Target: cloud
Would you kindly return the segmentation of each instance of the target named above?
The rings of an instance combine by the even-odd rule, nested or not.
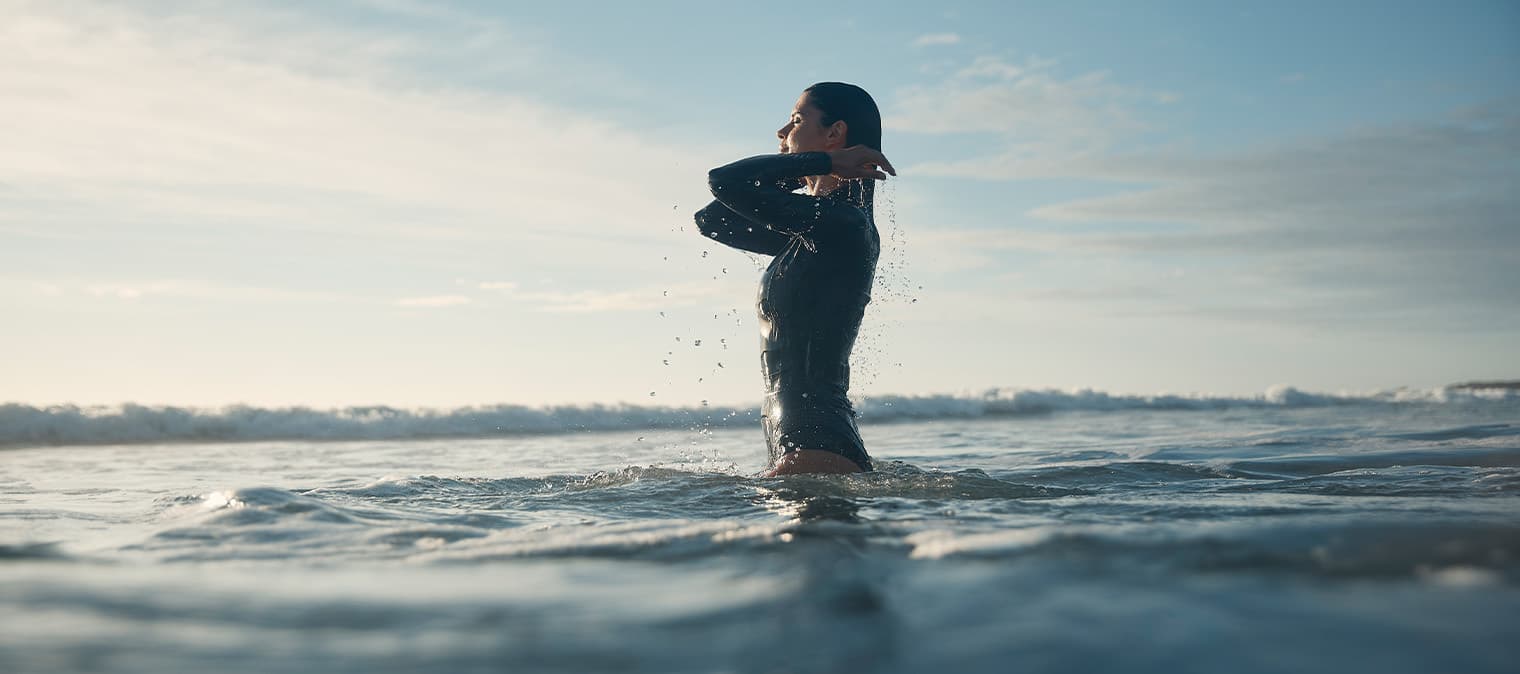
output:
[[[647,310],[670,306],[658,293],[648,290],[638,291],[625,291],[530,292],[520,295],[521,299],[536,304],[539,310],[556,313],[578,313]]]
[[[538,311],[553,313],[591,313],[653,310],[692,306],[706,300],[727,296],[731,297],[742,291],[731,282],[695,283],[675,284],[663,287],[647,286],[638,288],[615,290],[591,289],[569,290],[528,290],[519,288],[516,283],[479,283],[480,288],[499,292],[513,301],[523,303]]]
[[[321,227],[379,236],[420,237],[504,232],[545,236],[592,221],[605,230],[645,231],[688,192],[674,167],[706,165],[698,156],[621,127],[614,121],[520,94],[524,88],[453,87],[448,82],[499,75],[599,86],[577,73],[593,71],[490,22],[428,10],[412,2],[370,3],[416,14],[408,33],[277,8],[179,6],[167,13],[95,3],[34,3],[0,21],[0,43],[7,44],[8,65],[0,71],[0,89],[7,92],[0,119],[10,138],[0,158],[0,180],[19,197],[44,198],[113,218],[181,216],[203,222],[255,220],[267,227]],[[443,80],[431,69],[446,70],[453,79]]]
[[[914,86],[897,91],[883,121],[888,129],[919,134],[992,134],[1013,154],[1036,157],[1068,156],[1073,153],[1105,147],[1116,135],[1145,128],[1131,111],[1131,105],[1156,95],[1114,83],[1107,72],[1095,71],[1072,77],[1058,75],[1055,61],[1032,58],[1018,64],[995,56],[980,56],[935,84]],[[936,163],[930,163],[913,168],[921,174],[944,173]]]
[[[56,297],[64,295],[66,291],[63,287],[55,283],[43,282],[32,282],[32,287],[38,294],[49,297]]]
[[[73,284],[50,282],[33,282],[33,287],[41,294],[51,297],[58,297],[73,293],[80,293],[95,297],[133,301],[153,297],[179,298],[225,302],[334,302],[352,299],[344,294],[332,292],[226,284],[208,280],[184,279],[166,279],[131,282],[116,282]]]
[[[1136,279],[1180,263],[1207,271],[1188,275],[1188,283],[1157,294],[1152,312],[1242,321],[1329,323],[1476,330],[1520,328],[1520,231],[1520,117],[1499,106],[1461,111],[1444,119],[1373,128],[1213,153],[1094,154],[1061,160],[1018,161],[1007,156],[941,163],[941,174],[1008,180],[1059,177],[1111,182],[1117,190],[1109,194],[1048,204],[1032,209],[1027,215],[1058,225],[1082,225],[1082,230],[1037,229],[946,230],[929,235],[930,245],[958,246],[982,256],[996,250],[1098,261],[1107,269],[1124,268]]]
[[[440,295],[436,296],[429,296],[402,298],[395,301],[396,306],[411,308],[440,308],[466,305],[472,303],[472,299],[466,296],[458,295]]]
[[[960,34],[952,33],[933,33],[921,35],[913,41],[912,45],[916,47],[922,47],[958,44],[961,40]]]
[[[1104,194],[1043,204],[1025,212],[1027,225],[985,229],[941,229],[917,240],[950,259],[968,260],[967,273],[990,273],[1016,254],[1037,284],[1004,295],[1022,301],[1100,306],[1132,315],[1183,317],[1255,324],[1483,331],[1520,329],[1520,223],[1520,120],[1509,100],[1462,110],[1447,117],[1204,152],[1129,149],[1151,128],[1135,116],[1145,103],[1170,103],[1171,95],[1121,85],[1101,71],[1074,77],[1059,76],[1051,62],[981,57],[934,85],[906,90],[887,121],[897,130],[925,134],[992,133],[998,141],[981,155],[939,158],[904,168],[909,174],[1000,181],[1070,179],[1113,186]],[[1186,267],[1183,277],[1167,279],[1167,271]],[[1077,264],[1102,273],[1085,274],[1069,267]]]
[[[1520,154],[1520,116],[1508,115],[1471,120],[1453,119],[1372,129],[1210,155],[1188,154],[1115,155],[1073,161],[1051,172],[1083,178],[1133,183],[1144,187],[1109,195],[1049,205],[1032,211],[1038,217],[1067,221],[1110,221],[1184,223],[1214,226],[1209,232],[1192,234],[1193,245],[1206,247],[1250,244],[1253,248],[1272,242],[1259,238],[1239,239],[1241,235],[1265,230],[1287,234],[1280,243],[1294,249],[1330,242],[1349,243],[1375,233],[1377,243],[1400,239],[1422,247],[1433,244],[1464,249],[1516,243],[1520,230],[1512,227],[1519,198],[1513,189],[1520,172],[1514,157]],[[984,166],[977,170],[981,176],[998,175]],[[1026,175],[1014,171],[1000,177],[1014,178]]]
[[[136,287],[110,284],[98,284],[91,286],[88,290],[90,294],[97,296],[107,296],[125,300],[134,300],[144,296],[144,290]]]

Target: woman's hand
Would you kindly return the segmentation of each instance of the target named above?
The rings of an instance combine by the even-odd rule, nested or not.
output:
[[[832,162],[830,174],[842,179],[868,178],[886,180],[888,172],[895,177],[895,170],[883,154],[862,144],[828,152]],[[885,169],[885,173],[880,169]]]

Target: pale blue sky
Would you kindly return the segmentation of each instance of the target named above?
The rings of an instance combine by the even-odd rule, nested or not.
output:
[[[753,299],[757,260],[704,242],[691,230],[690,213],[706,202],[705,170],[746,155],[775,151],[774,135],[801,89],[818,80],[854,81],[874,93],[886,118],[884,149],[900,170],[878,211],[886,248],[857,358],[856,393],[949,393],[994,387],[1093,388],[1126,393],[1254,393],[1280,383],[1327,391],[1434,386],[1464,379],[1520,377],[1520,8],[1509,2],[1210,3],[799,3],[757,13],[751,3],[243,2],[0,2],[0,126],[6,129],[0,170],[0,401],[284,405],[632,402],[643,404],[748,403],[760,398]]]

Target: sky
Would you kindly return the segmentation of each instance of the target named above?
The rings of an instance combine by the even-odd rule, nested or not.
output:
[[[363,0],[245,2],[0,0],[0,403],[247,405],[752,404],[761,398],[754,296],[762,260],[700,238],[691,214],[709,201],[705,171],[743,157],[770,152],[799,92],[816,81],[850,81],[871,91],[884,115],[883,149],[900,173],[877,192],[883,247],[875,293],[854,355],[855,395],[975,392],[995,387],[1242,395],[1285,384],[1316,391],[1364,391],[1520,376],[1520,6],[1512,2],[1173,2],[797,3],[756,11],[754,3],[470,2]]]

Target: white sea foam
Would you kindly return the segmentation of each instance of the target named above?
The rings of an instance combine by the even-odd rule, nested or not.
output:
[[[1520,401],[1520,391],[1509,389],[1466,389],[1451,387],[1432,389],[1397,389],[1367,393],[1311,393],[1289,386],[1275,386],[1256,396],[1225,396],[1206,394],[1167,394],[1145,395],[1114,394],[1086,389],[1072,391],[1019,389],[994,389],[978,394],[914,396],[876,396],[863,401],[859,407],[864,421],[907,419],[961,418],[1039,414],[1070,411],[1194,410],[1277,407],[1292,408],[1346,405],[1475,403],[1490,401]]]
[[[12,403],[0,405],[0,446],[156,443],[160,442],[282,440],[361,440],[469,437],[640,429],[671,429],[754,425],[758,419],[757,408],[639,406],[626,404],[543,407],[500,405],[447,409],[409,409],[378,406],[327,409],[236,406],[209,408],[135,405],[97,406],[63,405],[40,407]],[[1313,393],[1278,385],[1255,396],[1223,396],[1203,394],[1128,395],[1089,390],[992,389],[981,393],[870,396],[856,401],[861,423],[1033,415],[1076,411],[1179,410],[1211,410],[1237,408],[1295,408],[1352,405],[1440,405],[1520,402],[1520,392],[1514,389],[1445,387],[1433,389],[1398,389],[1368,393]]]

